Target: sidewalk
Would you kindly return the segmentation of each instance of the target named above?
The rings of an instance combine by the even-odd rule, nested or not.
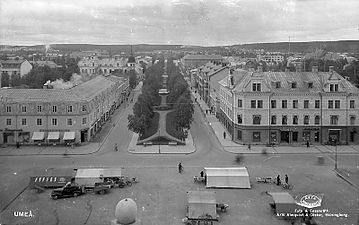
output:
[[[209,109],[206,103],[201,99],[199,94],[192,91],[193,98],[197,99],[197,103],[210,127],[223,147],[225,151],[233,153],[243,153],[247,154],[253,153],[255,154],[262,153],[263,148],[264,150],[265,148],[267,153],[301,153],[305,154],[309,153],[313,154],[328,153],[335,153],[335,146],[328,146],[320,145],[307,147],[303,145],[297,146],[278,146],[268,147],[264,145],[251,145],[251,150],[249,150],[247,145],[240,144],[233,142],[231,137],[222,124],[214,115],[209,113]],[[341,153],[359,153],[359,146],[347,145],[348,146],[342,145],[344,146],[338,146],[337,151]],[[222,137],[224,132],[226,132],[226,138]],[[208,112],[206,115],[206,110],[208,110]]]

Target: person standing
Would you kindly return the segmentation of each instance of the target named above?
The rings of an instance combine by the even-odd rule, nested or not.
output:
[[[183,169],[183,167],[181,163],[181,161],[178,165],[178,172],[181,173],[182,173]]]
[[[223,132],[223,136],[225,140],[226,138],[226,132]]]
[[[285,181],[287,185],[288,183],[288,176],[289,175],[285,174]]]
[[[278,175],[276,179],[277,179],[277,184],[279,187],[280,183],[280,175]]]
[[[307,147],[308,149],[310,145],[309,142],[309,141],[308,139],[306,143]]]
[[[204,175],[204,171],[203,170],[200,172],[200,176],[203,177]]]

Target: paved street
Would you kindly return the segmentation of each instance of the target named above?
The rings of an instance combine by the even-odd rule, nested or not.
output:
[[[349,213],[349,218],[317,218],[318,224],[356,224],[359,180],[357,146],[341,146],[339,151],[338,166],[343,173],[347,173],[354,186],[339,178],[334,171],[334,149],[330,146],[319,146],[308,148],[298,148],[282,147],[268,148],[268,155],[260,154],[263,146],[253,146],[249,153],[245,146],[239,146],[217,137],[215,131],[211,125],[215,120],[208,120],[199,106],[195,107],[194,121],[191,128],[191,135],[195,149],[192,154],[134,154],[128,151],[133,135],[127,128],[127,116],[131,112],[135,99],[130,106],[117,111],[112,121],[116,124],[105,138],[103,143],[95,143],[89,144],[88,152],[93,154],[85,154],[87,149],[81,150],[85,155],[63,155],[61,150],[48,147],[48,151],[58,151],[59,155],[36,155],[0,156],[1,171],[0,178],[4,182],[0,183],[0,206],[2,210],[0,224],[12,219],[11,215],[13,211],[31,209],[38,213],[32,224],[108,224],[114,217],[114,208],[117,202],[126,197],[132,197],[138,203],[138,224],[182,224],[181,219],[185,217],[186,191],[199,189],[204,190],[203,184],[193,184],[193,176],[198,174],[201,168],[208,166],[235,166],[235,153],[244,152],[244,161],[240,165],[248,167],[252,188],[248,190],[227,190],[215,189],[218,201],[230,204],[229,212],[220,215],[221,219],[220,224],[245,224],[252,225],[265,224],[272,225],[291,224],[287,221],[280,220],[273,215],[268,204],[271,200],[264,191],[282,191],[281,187],[274,185],[256,183],[255,177],[273,176],[288,174],[290,183],[295,187],[288,192],[294,195],[298,193],[324,193],[323,208],[327,209],[334,213]],[[124,174],[130,176],[136,176],[140,182],[131,187],[127,187],[123,189],[113,189],[111,193],[103,196],[89,194],[76,198],[71,198],[54,201],[49,198],[50,190],[40,194],[36,193],[32,190],[24,190],[31,175],[44,174],[49,170],[83,167],[97,167],[119,166],[124,168]],[[177,165],[180,161],[184,167],[184,175],[177,174]],[[324,156],[325,160],[324,164],[318,165],[317,156]],[[118,143],[119,151],[114,153],[114,143]],[[139,90],[135,90],[135,98],[139,95]]]

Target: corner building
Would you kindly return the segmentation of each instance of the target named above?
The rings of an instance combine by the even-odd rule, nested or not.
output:
[[[329,144],[336,140],[338,144],[359,144],[359,124],[358,120],[359,112],[359,89],[334,71],[332,66],[328,72],[318,72],[318,67],[313,67],[312,72],[273,72],[249,71],[241,70],[231,71],[228,76],[220,81],[220,113],[219,117],[233,141],[245,144],[304,144],[308,141],[312,144]]]
[[[90,141],[102,126],[110,117],[114,110],[120,106],[128,96],[129,92],[129,84],[127,79],[121,77],[111,76],[98,76],[88,81],[68,89],[0,89],[0,144],[14,144],[18,142],[22,144],[32,144],[36,141],[46,144],[54,142],[59,143],[65,143],[65,137],[72,137],[73,141],[77,143]]]

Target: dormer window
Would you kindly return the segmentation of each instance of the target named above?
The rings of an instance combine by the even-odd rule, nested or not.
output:
[[[337,84],[330,84],[330,92],[338,92],[338,89],[339,85]]]
[[[297,88],[297,83],[295,82],[291,82],[291,88],[293,89]]]
[[[252,86],[252,91],[256,91],[260,92],[261,90],[261,83],[253,83]]]
[[[278,88],[276,89],[281,88],[281,84],[280,81],[276,81],[278,82],[275,82],[275,88]]]
[[[313,82],[308,82],[307,85],[308,85],[308,89],[312,89],[313,87]]]

